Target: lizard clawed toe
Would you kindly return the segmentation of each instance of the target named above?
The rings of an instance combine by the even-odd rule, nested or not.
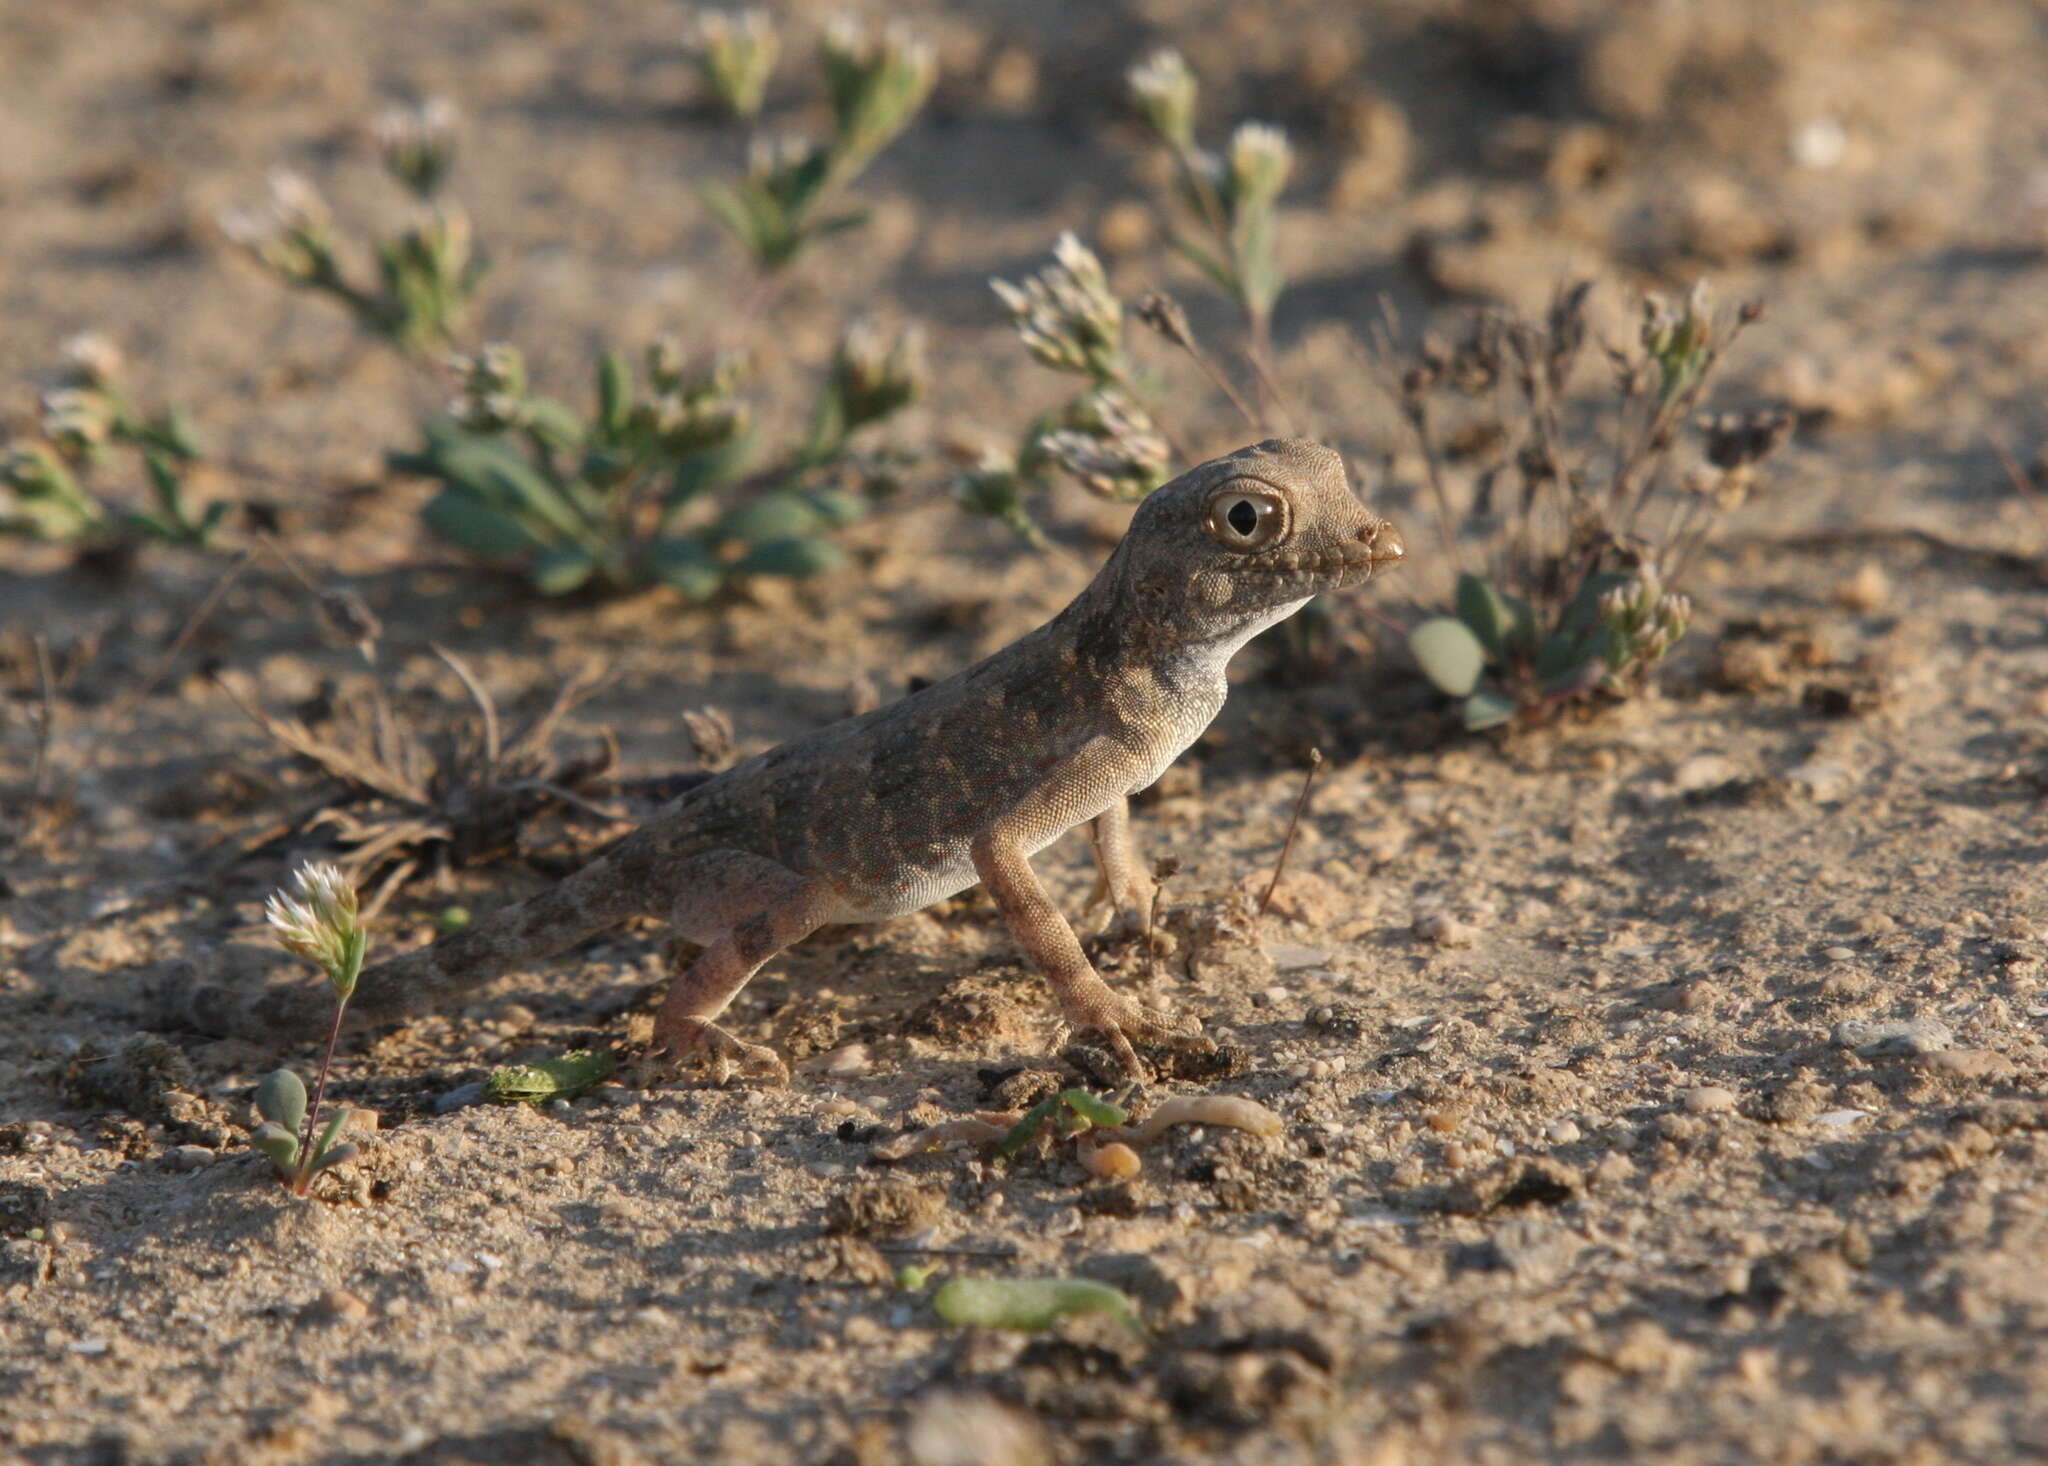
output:
[[[1148,1008],[1106,990],[1075,999],[1064,1005],[1062,1017],[1071,1029],[1097,1032],[1106,1039],[1131,1078],[1144,1079],[1148,1072],[1133,1048],[1134,1042],[1202,1052],[1214,1052],[1216,1045],[1202,1031],[1200,1021],[1192,1016],[1179,1017]]]
[[[693,1056],[700,1055],[709,1063],[714,1083],[724,1086],[737,1071],[743,1077],[764,1079],[778,1085],[788,1085],[790,1075],[786,1064],[771,1048],[742,1041],[708,1019],[684,1018],[658,1029],[648,1055],[674,1071]]]

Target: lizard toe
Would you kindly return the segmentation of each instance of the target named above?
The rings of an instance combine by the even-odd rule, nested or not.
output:
[[[673,1072],[692,1057],[700,1057],[709,1064],[715,1084],[729,1083],[734,1073],[786,1086],[790,1074],[783,1060],[771,1048],[739,1040],[717,1024],[705,1019],[685,1018],[658,1028],[649,1055],[663,1060]]]

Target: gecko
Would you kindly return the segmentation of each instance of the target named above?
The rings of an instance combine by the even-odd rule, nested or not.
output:
[[[1226,665],[1237,649],[1320,594],[1359,585],[1404,557],[1400,534],[1354,495],[1339,454],[1309,440],[1276,438],[1201,464],[1146,496],[1099,573],[1059,615],[978,663],[871,712],[822,727],[739,763],[686,791],[578,872],[435,943],[379,962],[364,973],[349,1014],[357,1024],[396,1020],[559,952],[635,916],[661,916],[700,953],[669,982],[648,1053],[665,1067],[707,1058],[719,1073],[787,1079],[781,1057],[728,1031],[718,1020],[754,974],[781,952],[825,925],[871,922],[912,913],[981,883],[1071,1028],[1099,1032],[1131,1075],[1144,1075],[1133,1043],[1207,1047],[1197,1021],[1148,1009],[1110,989],[1034,871],[1030,857],[1073,828],[1087,825],[1097,861],[1097,890],[1127,927],[1145,931],[1156,888],[1134,845],[1128,804],[1205,731],[1227,699]]]

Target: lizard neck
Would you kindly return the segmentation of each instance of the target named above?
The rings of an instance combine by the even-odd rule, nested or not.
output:
[[[1101,731],[1130,747],[1150,773],[1137,788],[1147,784],[1203,732],[1224,705],[1228,688],[1225,672],[1230,657],[1257,633],[1294,613],[1303,602],[1284,603],[1251,617],[1222,617],[1166,602],[1137,584],[1121,549],[1075,601],[1046,629],[1071,667],[1072,692],[1100,711]]]

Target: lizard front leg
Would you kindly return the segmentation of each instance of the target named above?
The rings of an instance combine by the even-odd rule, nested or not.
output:
[[[1102,786],[1127,787],[1132,772],[1130,756],[1110,739],[1096,739],[1061,763],[1023,804],[997,820],[971,844],[974,867],[1027,956],[1046,977],[1063,1016],[1071,1025],[1103,1032],[1130,1075],[1142,1076],[1145,1072],[1132,1046],[1132,1040],[1213,1047],[1200,1033],[1199,1024],[1150,1011],[1112,991],[1090,964],[1074,931],[1037,878],[1025,851],[1071,823],[1073,807],[1100,803]]]
[[[698,1051],[711,1058],[718,1082],[724,1083],[735,1065],[744,1073],[786,1082],[788,1069],[771,1048],[737,1039],[714,1021],[762,965],[822,925],[832,895],[825,888],[766,858],[737,851],[712,851],[692,859],[683,869],[670,921],[679,933],[703,946],[695,961],[673,979],[656,1020],[651,1052],[675,1061]]]
[[[1097,881],[1088,903],[1089,910],[1106,903],[1128,934],[1144,934],[1150,923],[1156,892],[1155,883],[1139,856],[1130,826],[1128,798],[1120,797],[1090,823],[1090,833],[1096,859]]]

